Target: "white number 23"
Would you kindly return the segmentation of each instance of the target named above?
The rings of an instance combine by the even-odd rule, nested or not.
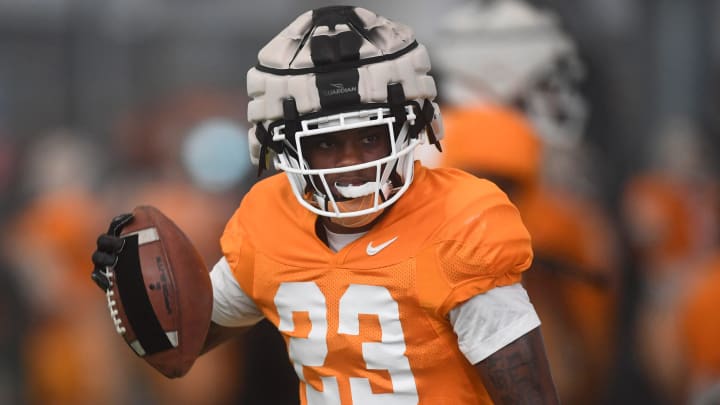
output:
[[[342,296],[339,303],[339,313],[338,334],[359,335],[359,314],[369,314],[378,316],[382,337],[380,342],[366,342],[362,344],[362,355],[368,370],[388,370],[394,392],[377,394],[373,393],[368,379],[349,376],[350,387],[353,404],[391,404],[396,405],[417,404],[418,400],[416,385],[405,353],[406,347],[399,317],[398,305],[385,287],[377,286],[352,284]],[[290,337],[288,346],[289,356],[293,362],[296,373],[303,382],[307,382],[304,376],[303,367],[319,367],[324,365],[328,353],[327,334],[328,325],[326,299],[316,282],[289,282],[281,284],[274,299],[280,318],[279,331],[292,333],[295,329],[293,318],[294,312],[304,312],[308,314],[311,325],[307,338]],[[307,400],[308,405],[331,404],[340,404],[340,398],[336,376],[321,376],[323,386],[322,391],[315,390],[310,384],[306,384]]]

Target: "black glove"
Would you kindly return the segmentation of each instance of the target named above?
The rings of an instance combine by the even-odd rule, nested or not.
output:
[[[106,267],[116,265],[118,254],[123,250],[125,240],[119,236],[122,229],[125,225],[132,221],[134,215],[130,213],[125,213],[117,216],[112,220],[107,233],[99,236],[97,240],[97,248],[92,257],[94,268],[91,275],[92,280],[103,290],[106,291],[111,287],[109,278],[106,272]]]

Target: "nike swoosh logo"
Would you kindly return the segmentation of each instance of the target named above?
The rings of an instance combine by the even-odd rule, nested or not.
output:
[[[366,251],[367,255],[371,256],[375,255],[394,242],[398,238],[397,236],[377,246],[373,246],[373,242],[369,242],[367,246]]]

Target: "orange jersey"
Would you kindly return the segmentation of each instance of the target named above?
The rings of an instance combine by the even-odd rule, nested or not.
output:
[[[247,195],[227,226],[221,242],[225,256],[240,286],[285,337],[290,358],[300,379],[300,395],[303,404],[468,404],[491,403],[477,373],[458,348],[457,338],[447,317],[448,311],[470,298],[496,287],[517,283],[532,261],[530,238],[515,207],[495,185],[455,169],[428,169],[416,164],[415,180],[407,192],[368,233],[335,253],[316,236],[316,216],[296,202],[285,174],[280,174],[259,182]]]
[[[720,348],[717,344],[720,340],[720,316],[717,311],[720,306],[720,254],[700,267],[697,278],[690,283],[684,295],[679,309],[680,325],[680,334],[685,344],[683,346],[686,353],[688,366],[694,377],[701,376],[720,376]]]

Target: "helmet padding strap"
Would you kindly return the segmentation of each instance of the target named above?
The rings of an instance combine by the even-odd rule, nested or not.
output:
[[[267,160],[268,158],[268,148],[271,148],[277,152],[277,147],[272,140],[272,137],[265,127],[262,123],[257,123],[255,126],[255,136],[261,146],[259,155],[258,164],[258,168],[257,177],[261,176],[262,172],[268,168]]]
[[[426,134],[429,143],[435,146],[439,152],[443,152],[439,141],[432,126],[432,122],[434,118],[435,112],[434,106],[430,100],[425,99],[421,109],[418,114],[418,118],[411,129],[411,133],[416,136],[424,127]]]
[[[391,114],[395,120],[393,127],[396,137],[398,136],[407,118],[405,108],[406,101],[404,91],[402,84],[397,82],[387,84],[388,102]]]

